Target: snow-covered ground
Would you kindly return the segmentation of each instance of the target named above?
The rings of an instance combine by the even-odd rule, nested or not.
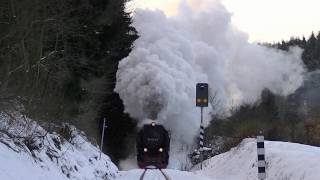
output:
[[[101,161],[99,158],[99,149],[88,141],[84,135],[73,127],[68,125],[71,139],[66,139],[54,132],[50,133],[45,130],[35,122],[18,113],[12,112],[0,112],[0,180],[86,180],[91,180],[95,179],[104,180],[114,179],[117,175],[118,169],[111,161],[107,155],[102,154]]]
[[[311,146],[293,143],[269,141],[265,141],[267,169],[267,180],[320,180],[320,148]],[[196,174],[206,176],[211,179],[228,180],[257,180],[257,164],[256,141],[255,139],[244,139],[240,145],[225,153],[216,156],[204,162],[204,168],[201,172],[196,170],[198,167],[193,168]]]
[[[91,180],[95,179],[102,180],[138,180],[142,174],[143,170],[136,169],[128,171],[119,171],[107,155],[103,154],[101,160],[99,158],[99,149],[88,141],[84,134],[77,130],[73,127],[69,125],[70,138],[67,139],[54,132],[49,132],[33,121],[18,113],[0,112],[0,180],[82,180]],[[225,153],[216,156],[204,162],[204,166],[203,170],[198,170],[198,166],[194,167],[191,172],[169,169],[163,170],[171,180],[257,180],[257,164],[256,139],[245,139],[236,147]],[[320,147],[316,147],[305,145],[285,142],[265,141],[267,169],[267,180],[318,180],[320,176]],[[144,180],[161,180],[165,179],[159,170],[148,170],[145,176]]]
[[[257,180],[257,164],[256,139],[245,139],[236,147],[225,153],[216,156],[208,160],[203,163],[203,170],[199,170],[198,166],[193,168],[192,172],[188,172],[176,170],[164,170],[170,179],[179,180],[208,180],[206,179],[215,180]],[[265,141],[267,169],[267,180],[320,180],[320,147],[317,147],[294,143],[271,141]],[[117,180],[138,180],[143,172],[142,170],[132,170],[130,171],[125,171],[121,172]],[[164,180],[163,175],[157,170],[153,170],[146,173],[145,178],[147,180]]]
[[[198,175],[195,174],[191,172],[175,170],[167,169],[163,170],[163,171],[170,179],[171,180],[213,180],[212,178],[208,178]],[[135,169],[137,170],[124,171],[120,172],[120,176],[115,180],[139,180],[142,174],[143,174],[143,170],[139,169]],[[145,173],[144,180],[165,180],[164,176],[162,174],[159,170],[149,170]]]

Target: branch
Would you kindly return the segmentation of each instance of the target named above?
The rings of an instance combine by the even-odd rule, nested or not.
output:
[[[61,52],[64,52],[64,50],[56,51],[57,50],[53,51],[49,53],[47,53],[49,54],[41,58],[41,61],[43,61],[49,58],[49,57]]]
[[[4,144],[5,145],[9,148],[17,153],[18,153],[20,152],[9,145],[11,144],[9,144],[1,139],[0,138],[0,143]]]
[[[24,67],[24,64],[21,65],[10,71],[7,73],[10,75],[15,72]]]

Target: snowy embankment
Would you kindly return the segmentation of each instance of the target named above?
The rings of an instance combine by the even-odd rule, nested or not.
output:
[[[320,176],[320,148],[311,146],[293,143],[269,141],[265,141],[267,169],[267,180],[319,180]],[[227,152],[216,156],[204,162],[204,167],[202,171],[196,171],[195,174],[206,176],[211,179],[228,180],[257,180],[257,164],[256,141],[255,139],[244,139],[241,144]]]
[[[256,139],[245,139],[236,147],[225,153],[216,156],[203,162],[203,170],[196,170],[200,167],[194,167],[193,172],[187,172],[176,170],[163,170],[172,180],[204,180],[208,179],[213,180],[257,180],[257,164]],[[317,147],[294,143],[271,141],[265,141],[267,169],[267,180],[319,180],[320,174],[320,151],[320,147]],[[143,172],[142,170],[121,171],[117,180],[139,180]],[[157,170],[147,171],[144,179],[149,180],[163,180],[164,178],[162,174]]]
[[[111,162],[108,156],[102,154],[101,161],[99,158],[99,149],[91,144],[82,133],[71,126],[65,126],[65,131],[66,135],[63,137],[54,132],[49,132],[44,129],[33,121],[18,113],[12,112],[0,112],[0,180],[70,180],[80,180],[103,179],[107,180],[112,179],[117,176],[118,170],[116,166]]]

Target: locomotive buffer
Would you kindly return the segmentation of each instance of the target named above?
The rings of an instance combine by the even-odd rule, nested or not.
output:
[[[203,116],[203,107],[208,107],[208,84],[206,83],[197,83],[196,86],[196,106],[201,108],[201,116],[200,133],[200,168],[202,169],[203,154],[203,150],[204,142],[203,143],[204,137],[204,133]]]

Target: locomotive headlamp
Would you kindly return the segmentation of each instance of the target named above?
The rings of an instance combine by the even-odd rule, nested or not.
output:
[[[152,126],[156,126],[156,123],[154,122],[151,123]]]
[[[159,148],[159,152],[163,152],[163,148]]]
[[[148,152],[148,149],[146,148],[142,149],[145,151],[143,152]]]

